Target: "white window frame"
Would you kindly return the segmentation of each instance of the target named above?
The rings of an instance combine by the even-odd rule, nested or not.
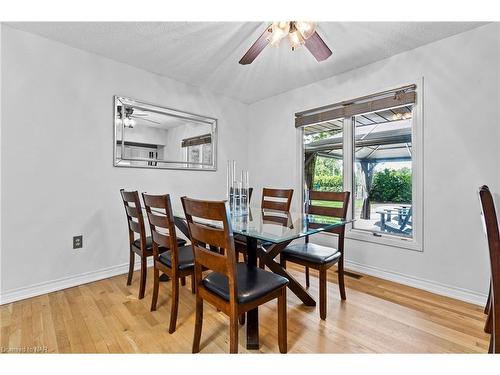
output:
[[[407,238],[383,232],[373,232],[353,228],[352,223],[346,226],[346,238],[371,243],[417,251],[423,251],[423,209],[424,205],[423,176],[423,155],[424,119],[423,115],[424,81],[423,77],[409,82],[394,84],[385,89],[381,89],[371,92],[382,92],[406,85],[416,84],[416,101],[412,109],[412,224],[412,238]],[[345,191],[353,191],[354,181],[354,126],[351,118],[344,118],[344,124],[343,135],[344,139],[343,144],[343,174]],[[300,177],[301,204],[303,204],[304,190],[304,162],[303,127],[297,132],[299,137]],[[352,219],[352,208],[354,196],[351,194],[350,208],[348,214],[348,219]],[[359,98],[366,93],[359,93]],[[332,235],[329,233],[321,233],[325,235]]]

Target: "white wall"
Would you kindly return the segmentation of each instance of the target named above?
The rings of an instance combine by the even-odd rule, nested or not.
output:
[[[125,142],[134,142],[150,144],[159,145],[166,145],[168,138],[167,134],[168,130],[157,127],[147,126],[141,124],[137,124],[132,128],[125,128]],[[122,139],[122,129],[121,125],[117,125],[117,139]]]
[[[496,192],[500,191],[500,95],[500,24],[491,24],[395,56],[387,59],[250,105],[249,146],[249,170],[258,201],[261,186],[295,187],[295,208],[300,200],[297,135],[294,125],[294,113],[300,111],[392,88],[424,78],[424,252],[419,252],[351,240],[346,242],[346,256],[351,268],[383,276],[442,293],[477,302],[482,301],[487,290],[489,275],[487,249],[479,218],[478,187],[486,183]],[[316,236],[318,242],[328,242],[332,237]]]
[[[119,266],[128,263],[128,242],[125,216],[119,193],[121,187],[154,193],[170,192],[177,201],[181,195],[211,198],[223,198],[225,194],[226,159],[236,159],[239,167],[246,167],[247,150],[241,143],[246,137],[246,106],[234,100],[131,67],[105,58],[2,25],[2,137],[1,141],[2,213],[1,292],[3,302],[36,292],[41,293],[55,285],[70,285],[77,276],[84,282],[97,275],[123,271]],[[113,168],[113,98],[115,94],[164,105],[168,107],[217,118],[219,130],[218,172]],[[72,251],[72,235],[83,234],[84,249]],[[43,284],[60,279],[60,284]]]

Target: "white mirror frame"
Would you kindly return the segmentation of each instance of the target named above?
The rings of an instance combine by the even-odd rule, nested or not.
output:
[[[115,167],[134,168],[171,169],[197,171],[217,171],[217,119],[161,106],[121,96],[115,95],[113,103],[114,108],[113,111],[113,164]],[[157,166],[149,165],[132,165],[120,162],[132,160],[130,159],[117,158],[117,142],[121,142],[121,147],[124,147],[123,139],[119,139],[117,132],[116,120],[118,117],[117,108],[119,104],[125,104],[132,107],[154,112],[168,116],[185,119],[191,122],[196,122],[211,126],[212,150],[212,163],[208,165],[207,164],[195,163],[185,161],[149,160],[144,159],[143,161],[153,161],[157,163]],[[200,167],[193,167],[177,166],[185,164],[192,164]],[[124,133],[122,128],[122,138]]]

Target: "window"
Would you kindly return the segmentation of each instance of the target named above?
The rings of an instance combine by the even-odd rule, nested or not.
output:
[[[354,127],[354,168],[353,172],[354,180],[352,193],[353,197],[353,228],[378,233],[386,233],[398,236],[412,237],[412,157],[411,149],[412,125],[412,104],[400,107],[354,116],[351,121]]]
[[[305,127],[303,135],[304,149],[304,179],[307,190],[334,191],[343,191],[343,118],[332,121]]]
[[[309,190],[332,191],[351,191],[351,216],[354,220],[348,232],[348,237],[420,250],[421,246],[421,224],[418,220],[421,216],[421,180],[419,147],[415,147],[415,141],[421,142],[419,125],[415,120],[418,107],[416,103],[416,85],[401,88],[298,114],[296,118],[296,126],[302,129],[304,198]]]
[[[183,139],[181,143],[181,147],[185,149],[185,158],[187,162],[194,163],[202,163],[202,168],[207,168],[211,165],[212,161],[212,139],[211,134],[204,134],[204,135]],[[186,164],[186,168],[200,168],[193,164]]]

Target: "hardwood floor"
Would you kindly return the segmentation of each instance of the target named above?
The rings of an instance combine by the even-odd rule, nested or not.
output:
[[[347,301],[341,303],[336,282],[335,267],[328,272],[328,314],[326,322],[319,318],[319,307],[305,307],[292,293],[288,291],[288,353],[487,353],[489,336],[482,331],[485,318],[481,307],[365,275],[358,279],[346,277]],[[149,275],[145,298],[138,301],[139,274],[135,272],[132,286],[126,287],[126,275],[119,276],[1,306],[1,331],[0,344],[1,348],[46,347],[48,352],[73,353],[191,353],[194,325],[195,298],[190,291],[189,279],[185,287],[181,287],[177,331],[171,336],[168,332],[171,289],[169,283],[161,283],[157,311],[150,312],[153,273]],[[201,348],[201,353],[229,353],[229,329],[227,316],[205,303]],[[278,353],[276,301],[260,307],[260,328],[261,352]],[[311,293],[318,300],[318,274],[311,269]],[[245,350],[245,328],[240,326],[239,353],[254,352]],[[297,278],[303,282],[304,272],[291,264],[289,268]]]

